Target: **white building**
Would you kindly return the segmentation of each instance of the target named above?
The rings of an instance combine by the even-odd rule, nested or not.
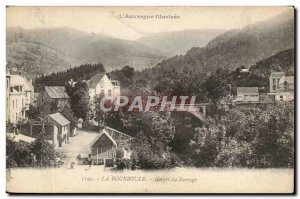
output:
[[[283,72],[272,72],[270,75],[269,81],[270,83],[270,93],[276,93],[279,89],[279,83],[281,78],[284,77],[285,73]]]
[[[69,139],[70,135],[70,124],[71,122],[58,112],[57,113],[51,114],[47,116],[43,119],[43,122],[45,122],[45,124],[52,124],[54,125],[53,136],[52,138],[54,147],[61,147],[64,142],[66,144]]]
[[[235,101],[240,102],[258,102],[259,100],[259,92],[258,87],[237,87],[237,97]]]
[[[285,73],[283,72],[272,72],[269,79],[270,81],[270,93],[274,95],[275,95],[275,100],[278,101],[290,101],[294,100],[294,76],[285,76]]]
[[[28,81],[25,77],[23,77],[20,75],[13,75],[7,74],[6,77],[6,121],[11,123],[15,123],[15,124],[20,121],[26,119],[26,111],[30,110],[29,109],[29,106],[32,102],[33,97],[34,93],[34,89],[32,83]]]
[[[92,77],[89,82],[89,95],[91,100],[93,101],[95,97],[96,96],[102,94],[105,96],[111,96],[114,98],[118,96],[120,96],[120,90],[119,81],[109,79],[106,74],[102,73],[101,73]]]

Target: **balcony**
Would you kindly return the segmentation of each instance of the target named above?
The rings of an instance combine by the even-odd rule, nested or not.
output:
[[[120,86],[119,81],[115,80],[110,80],[114,87],[119,87]]]

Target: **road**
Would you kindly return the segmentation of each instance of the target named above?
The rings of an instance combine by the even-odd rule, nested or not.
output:
[[[65,144],[60,148],[59,147],[59,152],[64,153],[62,154],[66,155],[67,161],[64,163],[68,164],[70,162],[77,162],[76,156],[77,157],[80,153],[81,157],[86,157],[90,152],[90,145],[91,143],[99,134],[95,132],[90,132],[82,130],[78,130],[77,128],[78,135],[74,136],[75,137],[70,137],[69,143]]]

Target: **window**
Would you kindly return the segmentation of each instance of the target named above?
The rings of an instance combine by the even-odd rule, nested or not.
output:
[[[16,98],[16,108],[18,108],[18,103]]]
[[[100,83],[102,89],[104,86],[104,81],[102,81]]]
[[[289,90],[289,86],[287,81],[284,81],[284,89],[285,91]]]
[[[111,90],[108,90],[108,96],[111,96],[112,95]]]

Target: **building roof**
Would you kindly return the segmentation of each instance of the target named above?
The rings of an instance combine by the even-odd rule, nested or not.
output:
[[[237,93],[253,94],[257,95],[259,94],[258,87],[237,87]]]
[[[283,72],[271,72],[270,77],[274,77],[273,78],[275,77],[280,78],[286,74]]]
[[[63,86],[45,86],[45,90],[49,95],[52,98],[60,99],[64,99],[69,98],[69,97],[65,91],[65,87]]]
[[[96,137],[90,145],[91,147],[103,136],[105,136],[109,138],[109,139],[113,144],[113,145],[117,147],[117,143],[116,142],[109,134],[104,128],[101,133]]]
[[[65,118],[61,113],[57,112],[58,113],[51,114],[45,117],[45,119],[48,117],[50,117],[62,126],[64,126],[70,124],[70,121]]]
[[[24,87],[24,91],[32,91],[33,93],[34,89],[34,88],[31,82],[26,79],[25,77],[18,75],[6,75],[10,77],[10,86],[22,86]]]
[[[91,78],[89,84],[90,88],[95,88],[97,85],[106,74],[104,73],[99,73],[97,74]]]

